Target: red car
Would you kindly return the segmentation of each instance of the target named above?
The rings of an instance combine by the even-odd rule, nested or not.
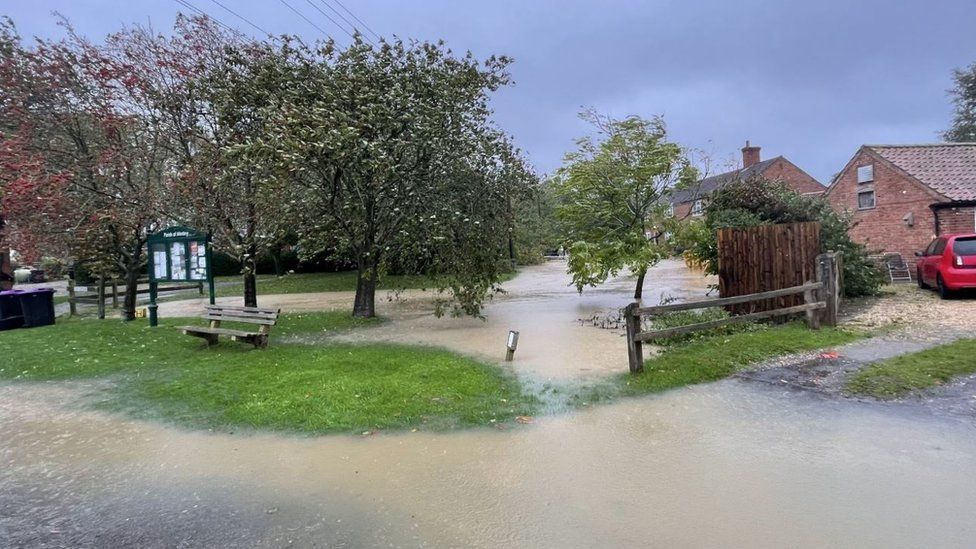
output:
[[[957,234],[937,237],[923,252],[916,252],[917,259],[917,281],[920,288],[935,287],[943,299],[951,297],[952,293],[959,290],[976,288],[976,234]]]

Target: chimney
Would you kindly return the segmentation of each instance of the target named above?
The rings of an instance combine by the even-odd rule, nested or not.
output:
[[[751,146],[747,139],[745,147],[741,149],[743,161],[743,168],[747,168],[760,162],[760,147]]]

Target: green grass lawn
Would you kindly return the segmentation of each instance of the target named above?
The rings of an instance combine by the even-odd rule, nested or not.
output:
[[[811,330],[798,323],[779,326],[754,325],[751,329],[725,335],[719,334],[674,344],[667,347],[656,357],[645,359],[644,372],[636,375],[626,374],[620,378],[623,385],[622,393],[631,395],[662,391],[682,386],[718,380],[729,376],[751,364],[782,355],[830,347],[850,342],[862,337],[860,333],[839,328],[825,328],[818,330]]]
[[[976,339],[965,339],[915,353],[900,356],[870,365],[853,375],[847,384],[847,388],[851,393],[871,396],[881,399],[891,399],[916,391],[940,385],[958,376],[976,372]]]
[[[357,276],[355,271],[328,273],[294,273],[279,277],[272,275],[259,275],[257,279],[257,295],[329,292],[336,291],[355,291]],[[432,288],[434,283],[430,277],[419,275],[387,275],[380,278],[378,288],[382,290]],[[218,297],[230,297],[243,295],[243,283],[239,276],[216,277],[218,284],[216,291]],[[515,273],[505,273],[502,277],[502,282],[514,279]]]
[[[151,329],[143,322],[124,323],[81,319],[60,320],[56,326],[0,333],[0,379],[33,381],[101,378],[115,381],[99,397],[101,407],[148,419],[161,419],[194,428],[235,429],[265,429],[304,433],[355,432],[364,430],[414,427],[449,428],[511,421],[534,410],[535,399],[525,394],[516,380],[502,370],[444,350],[399,345],[307,344],[281,342],[291,337],[346,329],[372,323],[334,312],[282,316],[269,349],[259,350],[229,341],[205,349],[201,340],[182,335],[173,326],[198,322],[193,319],[166,319],[159,328]]]

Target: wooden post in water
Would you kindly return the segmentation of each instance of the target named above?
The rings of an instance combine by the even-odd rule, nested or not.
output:
[[[840,254],[836,252],[829,252],[817,255],[817,281],[823,284],[820,297],[826,304],[821,317],[822,324],[828,326],[836,326],[840,302],[841,280],[840,276],[841,266]]]
[[[99,319],[105,319],[105,282],[104,277],[100,276],[98,280],[97,291],[97,314]]]
[[[626,326],[626,334],[628,349],[628,356],[630,372],[633,374],[643,372],[643,363],[642,342],[636,340],[636,336],[640,331],[640,317],[636,313],[636,309],[640,306],[636,301],[628,305],[624,310]]]

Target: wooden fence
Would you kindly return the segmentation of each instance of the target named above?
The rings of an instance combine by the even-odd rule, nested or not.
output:
[[[798,286],[816,278],[816,258],[820,252],[820,222],[805,222],[789,224],[764,225],[743,229],[719,229],[717,233],[719,292],[722,298],[754,294]],[[736,304],[728,309],[732,314],[741,314],[799,305],[802,301],[802,295],[783,295],[775,298]]]
[[[111,300],[112,308],[117,310],[120,305],[120,298],[124,298],[126,292],[124,282],[120,280],[114,280],[96,279],[91,286],[77,286],[72,278],[68,280],[68,290],[69,315],[76,315],[78,304],[92,304],[98,308],[98,318],[105,318],[105,308],[106,300]],[[188,281],[181,283],[160,284],[158,292],[198,289],[200,295],[204,295],[204,281]],[[148,288],[141,288],[136,291],[137,295],[150,293]],[[139,284],[147,284],[149,279],[139,278]]]
[[[643,372],[643,343],[678,335],[763,319],[805,313],[808,327],[818,329],[823,325],[834,326],[837,322],[837,311],[839,304],[840,280],[839,276],[840,266],[839,255],[835,253],[819,254],[815,259],[817,281],[781,289],[738,296],[646,307],[642,307],[637,303],[632,303],[624,309],[629,364],[631,373]],[[642,331],[642,318],[679,311],[744,305],[749,312],[715,320],[651,331]],[[783,298],[793,298],[797,295],[801,302],[772,309],[755,310],[749,304],[775,302]]]

